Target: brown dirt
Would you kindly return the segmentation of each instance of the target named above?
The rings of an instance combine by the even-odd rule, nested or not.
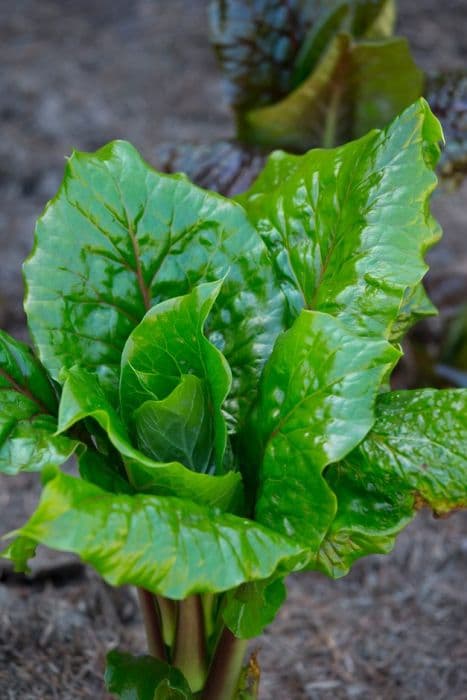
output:
[[[19,265],[31,246],[33,222],[60,182],[64,158],[72,146],[89,151],[116,137],[128,138],[149,158],[160,141],[208,141],[231,135],[231,125],[214,59],[206,42],[205,1],[161,0],[79,0],[18,0],[14,3],[0,3],[0,240],[2,248],[2,271],[0,279],[0,325],[19,336],[24,336]],[[373,557],[356,565],[349,576],[335,583],[313,573],[290,578],[289,599],[277,620],[258,642],[263,671],[262,698],[293,700],[419,700],[467,700],[467,592],[467,515],[459,514],[444,522],[421,516],[402,534],[392,557]],[[117,644],[134,651],[143,650],[143,635],[133,593],[127,589],[113,591],[69,557],[44,553],[35,566],[32,584],[7,576],[0,586],[0,700],[105,700],[102,673],[105,651]],[[400,27],[409,37],[422,68],[433,69],[462,66],[465,61],[465,25],[467,6],[462,0],[425,0],[415,3],[402,0]],[[435,258],[435,275],[450,279],[464,295],[467,270],[464,226],[466,186],[454,195],[440,194],[434,202],[447,235]],[[0,479],[0,532],[19,525],[31,510],[38,494],[37,478],[25,474],[17,479]]]

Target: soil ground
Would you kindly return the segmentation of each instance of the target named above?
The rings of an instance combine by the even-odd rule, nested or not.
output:
[[[64,157],[72,147],[91,151],[114,137],[132,141],[150,161],[158,143],[170,141],[208,141],[232,135],[232,128],[219,74],[206,39],[205,0],[99,0],[18,0],[0,3],[0,235],[2,258],[0,281],[0,325],[20,338],[25,336],[21,299],[20,263],[31,248],[33,222],[60,182]],[[292,700],[467,700],[467,516],[460,514],[439,522],[423,514],[402,534],[392,557],[373,557],[356,565],[350,575],[337,583],[312,573],[290,578],[288,603],[265,635],[256,642],[264,675],[261,698]],[[18,579],[0,568],[0,700],[106,700],[101,676],[106,651],[116,645],[143,652],[144,639],[132,590],[109,590],[94,574],[69,557],[42,552],[29,581]],[[462,67],[465,62],[466,1],[400,0],[400,30],[409,37],[419,65],[428,70]],[[446,231],[444,241],[432,258],[434,268],[430,284],[436,301],[443,302],[443,295],[466,295],[465,186],[454,194],[439,194],[433,206]],[[36,478],[25,474],[17,479],[0,479],[0,532],[20,524],[31,510],[39,492]]]

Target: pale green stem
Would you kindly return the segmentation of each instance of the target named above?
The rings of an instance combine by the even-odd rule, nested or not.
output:
[[[173,657],[173,665],[181,670],[185,676],[193,692],[198,692],[203,688],[207,672],[206,647],[202,604],[199,595],[193,595],[179,602],[178,616],[177,620],[174,652]]]
[[[164,641],[167,646],[171,648],[174,644],[176,629],[178,602],[161,596],[156,596],[157,603],[159,608],[162,624],[162,632]]]
[[[214,631],[214,609],[216,600],[216,596],[211,593],[206,593],[208,594],[203,594],[201,598],[202,602],[204,620],[204,624],[206,640],[210,638]]]

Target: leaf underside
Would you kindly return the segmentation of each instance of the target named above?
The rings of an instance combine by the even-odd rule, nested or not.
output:
[[[299,544],[253,521],[206,508],[182,499],[138,494],[130,495],[109,493],[92,484],[59,472],[46,483],[38,508],[30,519],[15,535],[28,543],[40,543],[57,550],[73,552],[93,567],[112,585],[132,584],[174,599],[182,599],[195,592],[217,592],[233,588],[245,582],[269,578],[280,565],[290,571],[307,554]],[[21,550],[17,559],[22,562]]]

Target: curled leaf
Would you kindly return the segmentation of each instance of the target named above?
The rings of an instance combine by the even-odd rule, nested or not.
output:
[[[292,570],[308,556],[305,548],[284,536],[257,523],[182,499],[138,494],[115,494],[104,491],[95,485],[59,472],[50,478],[44,489],[38,508],[30,519],[16,534],[27,543],[40,543],[60,551],[72,552],[91,565],[112,585],[132,584],[173,599],[182,599],[194,593],[218,592],[234,588],[245,582],[269,578],[279,567],[286,571]]]
[[[429,507],[441,516],[459,508],[467,508],[467,390],[421,390],[390,392],[378,396],[375,424],[365,440],[340,463],[329,467],[325,474],[326,481],[334,493],[338,504],[336,515],[324,539],[314,566],[333,576],[341,576],[347,572],[355,559],[371,553],[386,553],[392,549],[397,535],[422,506]]]

